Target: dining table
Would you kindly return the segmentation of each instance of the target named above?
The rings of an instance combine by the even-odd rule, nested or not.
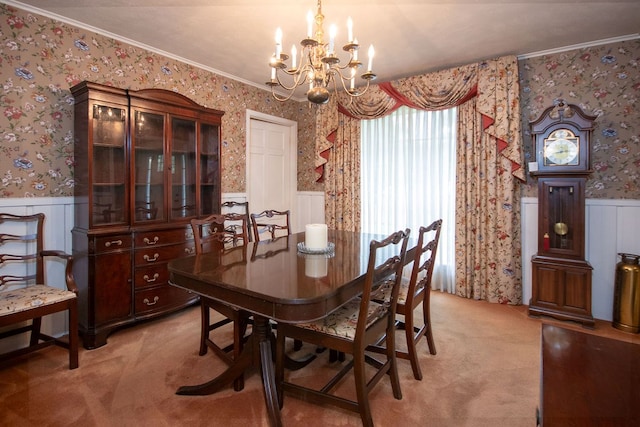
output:
[[[372,239],[379,240],[387,236],[365,233],[334,230],[328,230],[328,246],[323,250],[305,248],[305,232],[297,233],[267,241],[249,242],[245,245],[232,248],[222,249],[172,260],[168,264],[171,285],[175,286],[224,303],[251,314],[253,318],[251,332],[240,354],[227,369],[216,377],[202,384],[183,386],[176,391],[181,395],[202,395],[211,394],[230,386],[236,378],[253,370],[261,373],[265,401],[271,426],[281,426],[280,407],[277,396],[272,347],[272,321],[294,323],[310,322],[323,318],[342,305],[361,293],[368,264],[369,246]],[[380,253],[381,258],[388,254]]]

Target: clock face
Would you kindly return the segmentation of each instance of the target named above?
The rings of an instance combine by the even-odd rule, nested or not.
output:
[[[579,143],[578,138],[571,131],[564,129],[554,131],[544,142],[543,157],[545,166],[562,165],[578,165],[579,161]]]

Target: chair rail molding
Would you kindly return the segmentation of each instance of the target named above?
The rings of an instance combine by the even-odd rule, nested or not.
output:
[[[619,261],[618,253],[627,253],[640,254],[640,230],[637,219],[640,215],[640,200],[630,199],[586,199],[585,208],[585,258],[593,266],[592,285],[592,313],[595,319],[611,321],[613,317],[613,307],[616,265]],[[531,258],[537,251],[538,198],[524,197],[521,201],[521,215],[523,304],[528,305],[532,290],[532,277]]]

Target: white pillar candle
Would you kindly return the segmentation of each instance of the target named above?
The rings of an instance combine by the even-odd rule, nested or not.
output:
[[[305,247],[308,249],[323,249],[327,248],[328,244],[328,233],[326,224],[307,224],[305,231]]]
[[[327,276],[328,266],[328,259],[323,255],[305,255],[305,275],[309,277],[315,278],[319,278]]]

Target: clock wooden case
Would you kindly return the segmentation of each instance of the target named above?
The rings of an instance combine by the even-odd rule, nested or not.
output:
[[[576,321],[591,328],[594,324],[591,308],[591,285],[592,267],[585,258],[585,185],[590,172],[590,152],[591,134],[596,117],[585,114],[578,106],[561,101],[558,105],[547,108],[538,119],[530,123],[537,164],[537,171],[531,171],[531,175],[538,180],[538,252],[532,259],[532,297],[529,303],[529,314],[534,316],[545,315],[559,319]]]

